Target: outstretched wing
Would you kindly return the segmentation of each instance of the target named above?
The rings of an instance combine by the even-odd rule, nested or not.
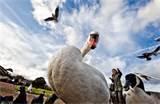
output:
[[[142,59],[147,58],[142,55],[141,56],[137,56],[137,58],[141,58]]]
[[[156,53],[160,50],[160,46],[159,46],[152,52]]]
[[[152,77],[139,73],[134,73],[137,75],[141,78],[146,79],[144,80],[148,80],[152,79]]]
[[[55,10],[55,17],[58,18],[59,14],[59,7],[57,5],[57,8]]]
[[[46,21],[51,21],[55,19],[53,17],[49,17],[43,20]]]

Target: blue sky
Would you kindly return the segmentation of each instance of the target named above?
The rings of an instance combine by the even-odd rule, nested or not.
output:
[[[118,67],[123,71],[124,75],[130,72],[138,72],[146,74],[159,79],[160,72],[158,63],[160,62],[159,56],[153,58],[153,60],[148,62],[144,60],[137,59],[136,56],[142,53],[142,52],[151,50],[155,48],[159,43],[154,41],[154,39],[160,36],[160,0],[4,0],[0,0],[0,49],[0,64],[6,67],[12,67],[15,71],[16,74],[21,74],[28,78],[33,79],[39,76],[43,76],[46,77],[47,70],[47,66],[50,58],[55,55],[56,51],[61,48],[67,45],[73,45],[79,48],[82,47],[90,31],[98,31],[100,34],[100,40],[98,46],[95,50],[90,52],[85,58],[84,61],[89,64],[98,69],[106,74],[106,76],[110,76],[112,68]],[[43,19],[51,15],[58,4],[60,7],[60,15],[58,23],[51,22],[47,23],[44,22]],[[156,90],[160,87],[160,83],[158,80],[157,83],[152,90]],[[151,88],[154,84],[147,84],[147,89]]]

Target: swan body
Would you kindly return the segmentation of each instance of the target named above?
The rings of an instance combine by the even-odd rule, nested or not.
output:
[[[103,74],[93,67],[83,62],[82,60],[86,53],[92,48],[89,47],[95,48],[95,45],[94,47],[88,43],[91,43],[96,44],[90,38],[91,42],[87,43],[88,45],[85,45],[81,50],[73,46],[67,46],[60,50],[57,54],[51,61],[49,65],[49,69],[48,78],[50,84],[56,95],[66,103],[73,104],[103,104],[108,104],[109,100],[109,91],[107,83],[105,78]]]
[[[49,82],[54,90],[57,96],[61,98],[64,102],[69,103],[105,103],[107,104],[109,97],[108,93],[109,95],[108,87],[107,83],[102,73],[100,72],[96,69],[83,62],[82,61],[83,58],[79,49],[75,47],[71,46],[70,46],[63,48],[58,54],[52,61],[49,67]]]

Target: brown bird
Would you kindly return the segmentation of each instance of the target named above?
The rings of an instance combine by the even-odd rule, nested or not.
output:
[[[151,60],[152,58],[151,57],[152,55],[157,56],[158,53],[156,53],[160,50],[160,46],[159,45],[156,49],[150,52],[146,52],[141,55],[142,56],[137,56],[137,58],[145,59],[145,57],[147,61]]]
[[[52,16],[45,19],[43,20],[47,22],[49,21],[53,21],[58,22],[59,11],[59,7],[58,6],[55,10],[55,16],[52,12]]]

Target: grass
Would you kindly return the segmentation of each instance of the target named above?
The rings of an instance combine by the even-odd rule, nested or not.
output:
[[[45,92],[45,96],[51,96],[53,93],[54,92],[49,90],[38,88],[32,88],[32,90],[31,94],[34,94],[39,95],[44,91]],[[20,86],[18,85],[16,85],[16,91],[18,91]],[[27,92],[28,87],[26,85],[25,88]]]

